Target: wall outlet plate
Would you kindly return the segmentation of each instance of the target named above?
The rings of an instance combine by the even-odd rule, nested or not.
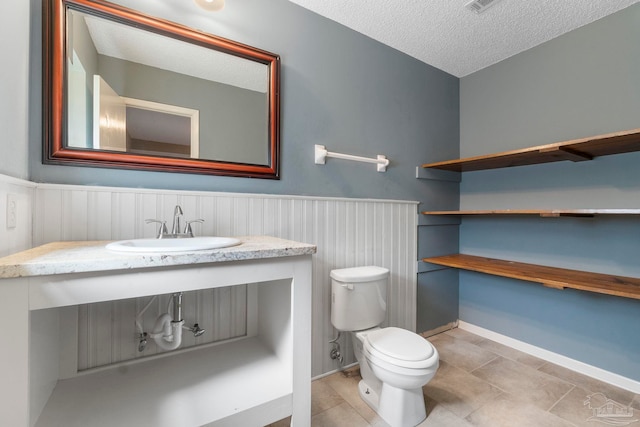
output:
[[[17,207],[18,203],[17,200],[17,196],[13,194],[7,194],[7,200],[6,223],[6,227],[9,229],[16,228],[17,222]]]

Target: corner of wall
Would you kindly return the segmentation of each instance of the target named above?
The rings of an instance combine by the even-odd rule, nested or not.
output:
[[[0,174],[0,256],[6,256],[32,247],[33,223],[33,210],[35,191],[35,184],[24,180]],[[8,227],[8,219],[9,211],[8,206],[10,197],[15,206],[15,226]]]

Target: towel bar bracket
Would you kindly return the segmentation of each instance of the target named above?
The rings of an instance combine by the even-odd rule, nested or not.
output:
[[[377,155],[376,159],[351,155],[332,152],[327,151],[326,147],[322,145],[315,145],[314,150],[315,164],[326,164],[326,158],[329,157],[368,163],[373,163],[377,165],[377,172],[386,172],[386,169],[390,162],[384,155]]]

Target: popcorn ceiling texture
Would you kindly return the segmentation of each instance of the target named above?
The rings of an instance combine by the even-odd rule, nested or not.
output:
[[[499,0],[482,14],[477,14],[465,7],[469,0],[309,0],[289,0],[295,3],[455,76],[463,77],[533,47],[634,4],[640,0]]]

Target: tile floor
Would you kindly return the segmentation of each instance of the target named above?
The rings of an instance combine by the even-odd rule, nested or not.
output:
[[[427,410],[427,419],[418,427],[502,427],[549,427],[608,426],[602,418],[589,421],[594,411],[584,404],[590,394],[603,393],[592,397],[592,407],[604,405],[606,397],[624,406],[631,406],[632,418],[620,419],[632,427],[640,427],[640,396],[628,391],[574,372],[460,329],[454,329],[429,338],[440,353],[440,367],[436,375],[423,389]],[[388,426],[358,396],[357,385],[360,377],[357,368],[334,374],[312,382],[312,427],[377,427]],[[287,419],[271,425],[279,427],[290,425]]]

